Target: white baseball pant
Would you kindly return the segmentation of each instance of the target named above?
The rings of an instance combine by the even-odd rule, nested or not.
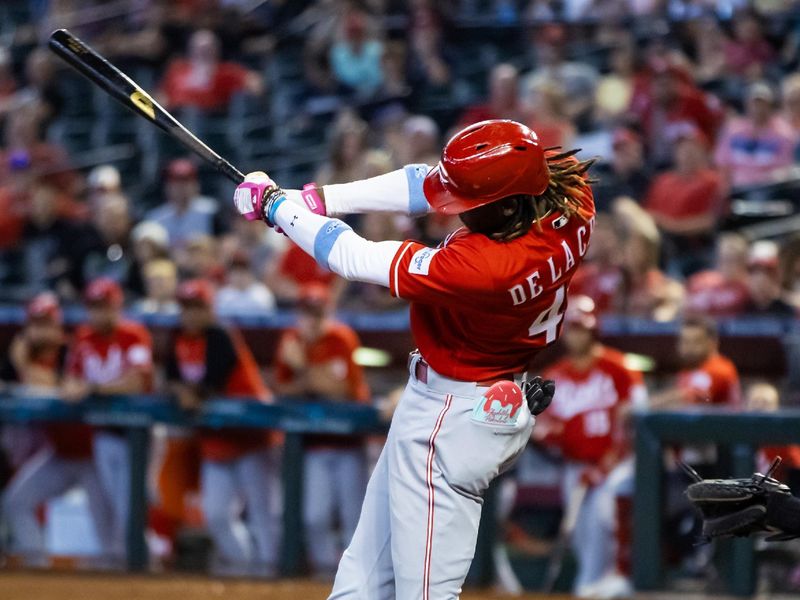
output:
[[[279,545],[281,537],[282,489],[280,478],[281,461],[279,449],[261,449],[246,454],[235,460],[227,461],[204,460],[201,469],[201,486],[202,504],[207,526],[220,558],[230,565],[257,565],[271,569],[277,566]],[[243,500],[247,508],[248,524],[243,523],[241,517],[241,505],[239,499]],[[248,533],[243,536],[236,533],[244,527]]]
[[[366,486],[366,465],[364,449],[359,447],[340,449],[308,449],[304,456],[304,483],[303,517],[307,554],[311,565],[318,574],[332,574],[335,570],[342,551],[350,542],[358,522]],[[338,516],[340,535],[336,531],[335,520]]]
[[[597,582],[614,567],[617,554],[615,530],[617,518],[616,497],[632,493],[633,477],[633,458],[622,462],[611,471],[602,483],[588,490],[582,505],[572,537],[571,546],[579,564],[573,588],[574,593],[579,594]],[[568,463],[565,468],[562,484],[562,495],[566,507],[570,493],[577,489],[581,472],[588,466],[584,463]]]
[[[108,538],[110,542],[106,548],[111,557],[118,558],[125,556],[125,552],[130,502],[130,488],[131,467],[129,447],[127,437],[123,434],[118,434],[100,430],[95,433],[93,439],[93,455],[95,467],[111,513],[111,517]]]
[[[106,551],[110,544],[110,512],[92,461],[88,459],[70,459],[57,456],[51,447],[44,447],[27,461],[15,475],[5,492],[3,504],[4,512],[11,537],[11,550],[16,553],[32,556],[43,555],[45,549],[43,533],[37,517],[37,509],[43,503],[66,492],[74,486],[80,486],[86,491],[96,536]]]
[[[457,600],[474,555],[484,491],[497,475],[511,466],[528,442],[534,419],[524,405],[513,428],[480,424],[471,420],[472,411],[487,388],[443,377],[428,368],[427,384],[417,380],[414,374],[418,356],[410,364],[411,377],[395,413],[386,443],[370,480],[356,532],[340,562],[330,600]]]

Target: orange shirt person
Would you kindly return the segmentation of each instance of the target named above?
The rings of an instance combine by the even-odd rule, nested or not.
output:
[[[278,346],[276,362],[277,391],[285,395],[301,395],[330,401],[364,403],[369,402],[369,391],[362,367],[355,362],[354,353],[360,344],[357,335],[351,328],[330,318],[331,300],[325,286],[309,285],[300,290],[298,325],[284,333]],[[309,559],[318,577],[333,576],[342,551],[349,542],[357,524],[366,484],[366,468],[363,438],[331,435],[310,435],[305,437],[304,482],[304,497],[303,514]],[[334,512],[338,515],[341,531],[339,536],[335,527]]]
[[[690,405],[708,404],[717,406],[738,407],[741,403],[741,391],[738,371],[731,361],[719,353],[717,329],[713,321],[698,317],[685,319],[681,326],[677,348],[683,367],[678,373],[674,386],[653,396],[650,405],[652,409],[673,408]]]
[[[280,483],[280,463],[273,446],[277,439],[273,433],[253,428],[212,429],[202,428],[200,434],[202,504],[207,526],[214,542],[218,561],[226,566],[254,568],[259,572],[269,574],[276,570],[280,537],[281,488]],[[192,410],[198,408],[203,400],[213,396],[268,402],[272,397],[262,378],[253,355],[238,335],[219,325],[213,312],[214,289],[209,281],[197,279],[184,282],[178,287],[177,298],[181,308],[181,328],[173,340],[166,362],[167,379],[181,406]],[[241,511],[236,509],[240,496],[245,501],[248,519],[245,524],[241,519]],[[248,539],[237,535],[236,527],[246,526],[250,533]]]

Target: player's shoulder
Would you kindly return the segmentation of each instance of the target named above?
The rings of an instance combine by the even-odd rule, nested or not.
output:
[[[711,373],[722,377],[731,378],[738,378],[738,370],[733,361],[721,354],[715,354],[707,363],[707,368]]]

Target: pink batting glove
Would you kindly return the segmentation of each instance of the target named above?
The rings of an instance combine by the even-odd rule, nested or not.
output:
[[[327,216],[326,206],[323,199],[318,191],[318,186],[312,182],[304,185],[301,191],[287,190],[287,198],[292,202],[301,206],[305,206],[310,212],[323,216]],[[276,227],[276,232],[283,233],[283,231],[280,227]]]
[[[234,203],[239,213],[246,219],[250,221],[259,220],[263,219],[263,204],[265,192],[271,188],[277,187],[277,185],[266,173],[259,171],[255,171],[247,174],[243,183],[239,184],[236,189],[234,195]]]

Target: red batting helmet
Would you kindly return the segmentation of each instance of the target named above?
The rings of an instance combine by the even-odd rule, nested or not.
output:
[[[436,211],[447,214],[457,214],[515,195],[540,195],[546,190],[550,177],[544,151],[535,132],[526,126],[514,121],[497,119],[480,122],[461,130],[445,146],[439,164],[429,172],[424,181],[423,190],[428,201]]]
[[[124,299],[124,295],[122,290],[118,283],[111,279],[106,277],[101,277],[90,282],[87,286],[84,292],[84,300],[86,304],[105,304],[117,307],[122,306]]]
[[[595,304],[593,300],[589,297],[584,295],[571,296],[565,315],[565,323],[577,325],[596,332],[598,325]]]

